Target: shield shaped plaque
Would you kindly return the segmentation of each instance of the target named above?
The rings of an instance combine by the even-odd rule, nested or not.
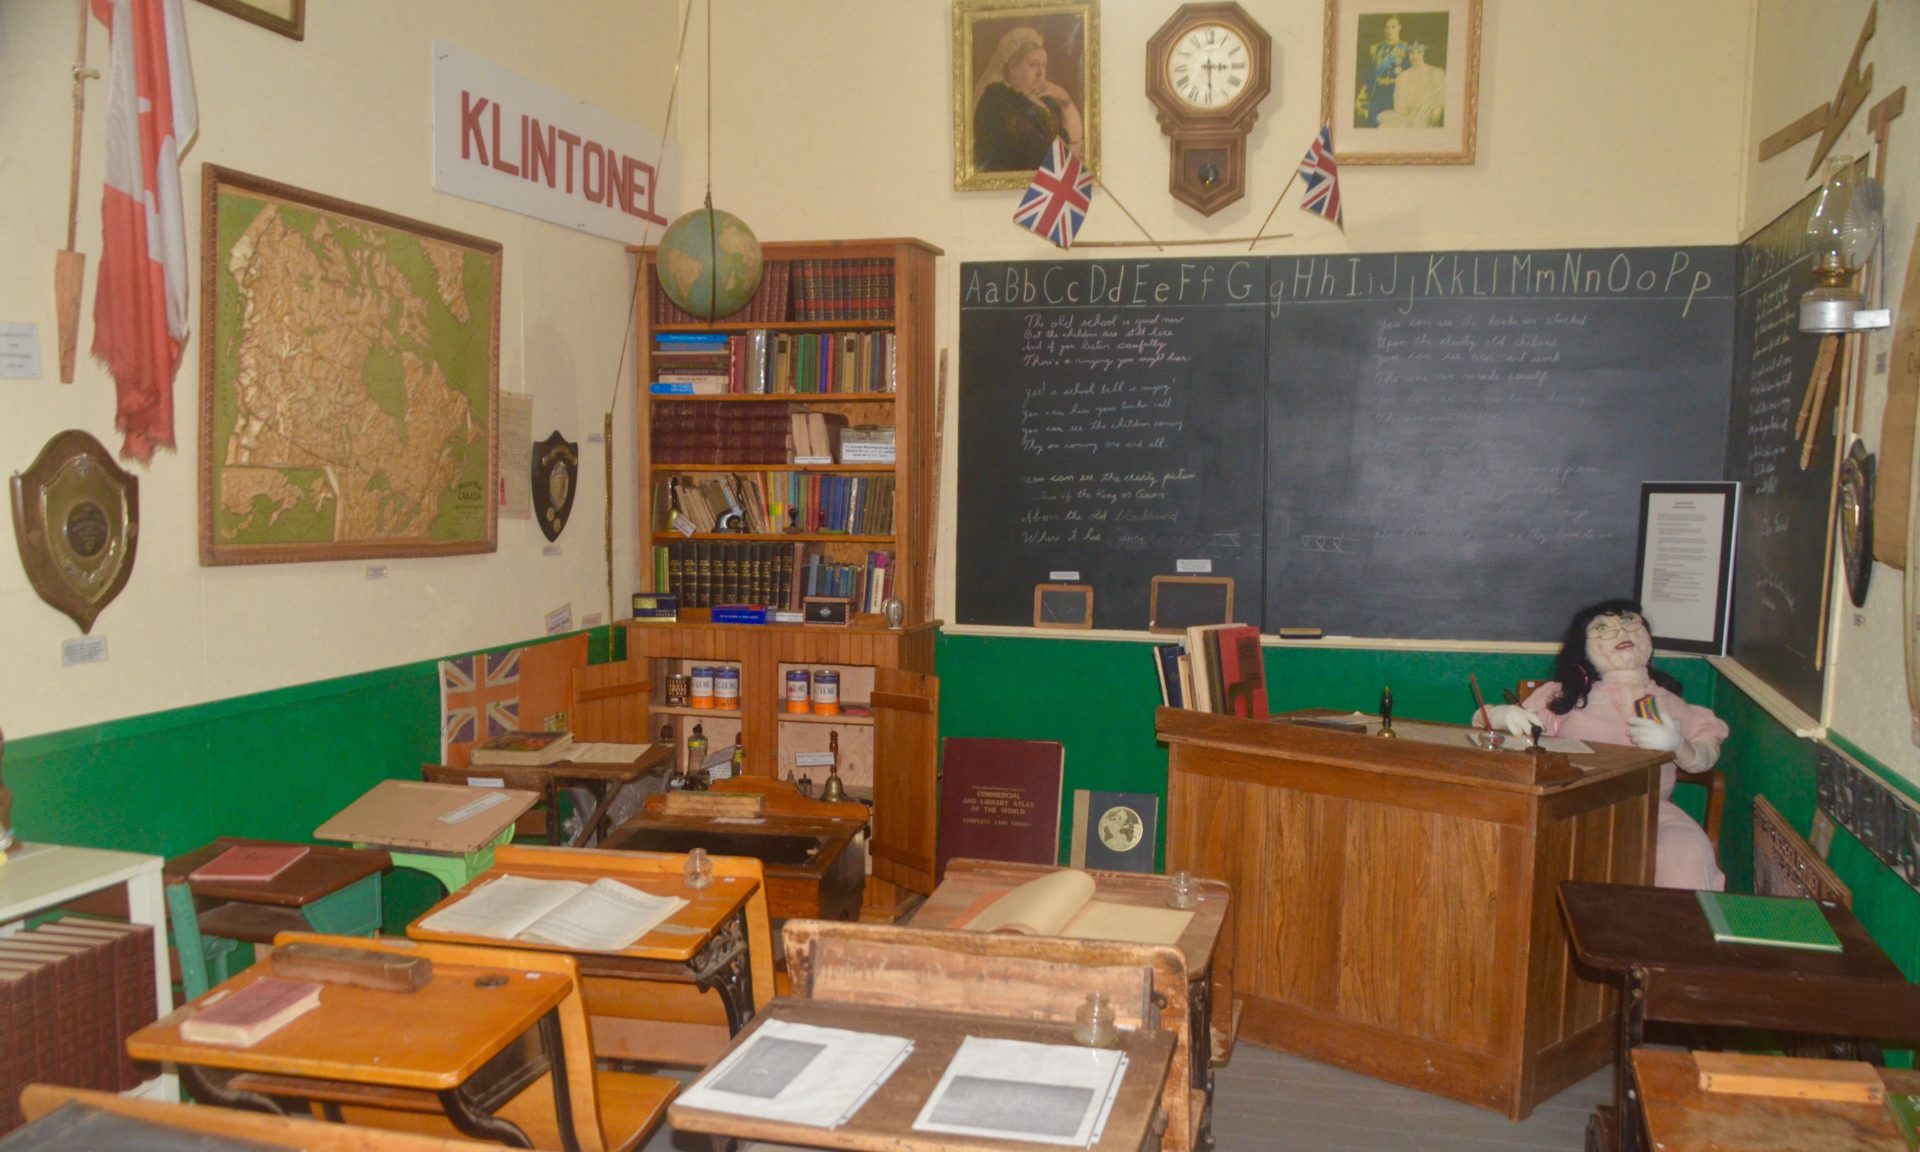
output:
[[[548,541],[556,541],[566,525],[574,499],[577,482],[579,454],[578,444],[567,442],[558,430],[533,447],[532,498],[537,521]]]
[[[138,478],[116,465],[105,447],[84,431],[70,430],[54,435],[27,470],[12,477],[11,488],[14,529],[22,563],[36,592],[48,603],[73,619],[84,633],[126,585],[134,565],[138,531]]]

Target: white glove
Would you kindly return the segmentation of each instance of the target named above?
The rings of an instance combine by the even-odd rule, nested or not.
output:
[[[1546,726],[1536,713],[1517,705],[1488,705],[1485,709],[1487,724],[1496,729],[1503,729],[1517,736],[1529,736],[1533,728],[1538,727],[1544,730]],[[1479,726],[1480,716],[1477,711],[1473,718],[1474,725]]]
[[[1637,716],[1628,719],[1629,738],[1632,744],[1642,749],[1678,753],[1686,744],[1676,721],[1663,714],[1659,721]]]

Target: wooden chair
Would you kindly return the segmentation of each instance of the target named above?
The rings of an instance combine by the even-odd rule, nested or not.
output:
[[[514,839],[558,844],[562,826],[557,807],[557,790],[551,773],[539,767],[472,765],[458,768],[428,763],[421,766],[421,778],[426,782],[467,786],[505,788],[535,792],[541,799],[514,821]]]
[[[391,938],[373,939],[287,933],[276,940],[276,946],[302,941],[422,956],[434,962],[550,974],[566,980],[572,988],[557,1008],[563,1043],[561,1066],[548,1070],[494,1110],[493,1114],[520,1126],[537,1150],[559,1150],[573,1147],[582,1152],[626,1152],[643,1144],[660,1122],[680,1082],[671,1078],[596,1068],[590,1026],[574,957],[560,952],[431,943]],[[282,1098],[301,1099],[347,1123],[426,1134],[459,1136],[431,1093],[381,1088],[364,1090],[338,1082],[246,1074],[232,1078],[231,1088]],[[572,1117],[572,1145],[563,1140],[556,1108],[553,1077],[562,1077]]]
[[[1702,824],[1717,858],[1720,842],[1720,834],[1726,794],[1726,778],[1722,769],[1716,767],[1704,773],[1678,772],[1676,788],[1680,785],[1700,788],[1704,793],[1702,812],[1694,817]],[[1516,690],[1522,701],[1540,687],[1551,681],[1543,679],[1523,679],[1517,682]]]
[[[1169,1152],[1190,1152],[1200,1144],[1208,1098],[1194,1083],[1189,990],[1182,953],[1175,947],[1106,941],[924,929],[812,920],[791,920],[784,927],[785,950],[794,997],[869,1005],[940,1009],[1006,1018],[1070,1023],[1089,992],[1102,991],[1114,1005],[1120,1027],[1157,1027],[1175,1036],[1177,1046],[1160,1096],[1167,1127],[1162,1147]]]

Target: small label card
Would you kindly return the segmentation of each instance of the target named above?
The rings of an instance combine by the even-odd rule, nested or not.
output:
[[[1198,559],[1180,559],[1176,561],[1176,572],[1183,574],[1210,574],[1212,570],[1212,560],[1208,558]]]
[[[107,638],[103,635],[91,635],[68,639],[62,642],[62,666],[68,666],[104,662],[108,659]]]
[[[42,374],[37,325],[32,323],[0,322],[0,378],[13,379],[38,379]]]
[[[561,606],[549,612],[546,616],[545,620],[546,634],[554,635],[569,631],[572,627],[572,612],[570,603]]]

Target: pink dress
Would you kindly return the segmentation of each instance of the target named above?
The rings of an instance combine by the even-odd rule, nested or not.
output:
[[[1725,876],[1715,861],[1713,846],[1702,827],[1669,800],[1676,778],[1676,765],[1669,759],[1661,768],[1654,883],[1660,887],[1720,890],[1725,887]],[[1592,686],[1586,704],[1560,717],[1547,708],[1560,694],[1560,684],[1551,681],[1535,690],[1522,704],[1540,716],[1547,726],[1547,735],[1562,736],[1593,743],[1631,745],[1627,721],[1634,715],[1632,698],[1617,685],[1603,681]],[[1727,738],[1731,729],[1708,708],[1690,705],[1673,693],[1657,685],[1648,686],[1663,715],[1673,718],[1688,742],[1708,737],[1717,743]]]

